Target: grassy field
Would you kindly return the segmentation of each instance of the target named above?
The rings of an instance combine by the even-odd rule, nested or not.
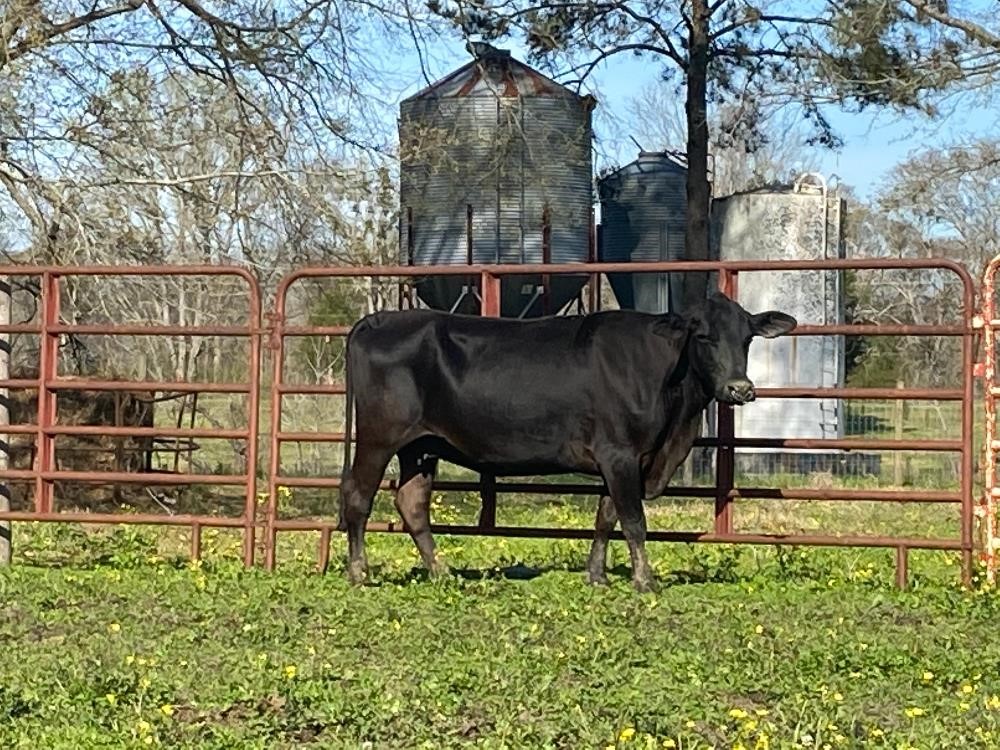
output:
[[[343,539],[334,537],[334,560],[326,577],[314,573],[315,535],[290,533],[280,537],[278,570],[272,574],[241,569],[237,535],[206,531],[203,563],[186,561],[187,533],[128,527],[93,529],[22,524],[15,527],[16,565],[0,573],[0,748],[184,747],[189,748],[744,748],[1000,748],[1000,596],[959,588],[956,556],[937,552],[912,552],[911,591],[894,591],[891,552],[652,545],[651,556],[663,588],[657,595],[636,595],[629,584],[623,543],[612,543],[612,586],[592,589],[582,581],[587,542],[439,538],[444,557],[457,574],[431,583],[422,574],[407,536],[369,535],[374,585],[351,589],[342,576]],[[955,531],[952,509],[813,505],[812,510],[745,504],[741,525],[911,528],[948,536]],[[593,503],[502,503],[507,522],[590,526]],[[653,527],[690,527],[702,518],[704,507],[662,502],[649,507]],[[462,520],[472,508],[437,504],[436,521]]]

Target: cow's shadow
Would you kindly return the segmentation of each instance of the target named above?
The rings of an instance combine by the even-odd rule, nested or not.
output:
[[[431,582],[435,580],[459,579],[473,581],[496,580],[529,581],[550,573],[573,573],[583,578],[587,569],[585,565],[549,565],[533,566],[520,563],[511,565],[482,568],[449,568],[448,572],[434,579],[424,567],[417,566],[406,572],[387,573],[373,566],[373,576],[368,585],[403,585],[414,582]],[[690,584],[708,583],[712,581],[712,577],[701,571],[685,570],[673,570],[659,575],[656,580],[662,587]],[[623,563],[606,568],[609,580],[615,578],[630,582],[632,575],[631,568]]]

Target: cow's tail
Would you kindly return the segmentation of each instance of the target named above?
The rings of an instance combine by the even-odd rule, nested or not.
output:
[[[354,397],[351,385],[352,381],[351,373],[352,367],[351,346],[351,334],[346,338],[345,351],[345,375],[344,379],[345,387],[345,423],[343,464],[342,468],[338,524],[338,530],[346,532],[346,523],[344,511],[344,489],[351,476],[351,469],[352,459],[351,448],[354,405]]]

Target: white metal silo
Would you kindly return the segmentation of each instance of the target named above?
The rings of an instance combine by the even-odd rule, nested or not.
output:
[[[820,175],[805,174],[789,187],[761,189],[714,199],[711,216],[713,257],[723,260],[818,260],[844,257],[842,234],[844,201]],[[787,337],[754,340],[749,353],[748,374],[758,387],[841,387],[845,381],[845,342],[843,336]],[[844,297],[841,271],[791,271],[787,272],[756,272],[739,274],[739,302],[752,313],[775,308],[792,315],[804,324],[844,323]],[[837,438],[844,436],[843,404],[837,399],[762,399],[734,410],[735,434],[739,437],[791,438]],[[814,451],[811,456],[789,451],[783,466],[770,468],[804,469],[803,460],[813,460],[824,452]],[[773,454],[783,451],[762,449],[740,451],[743,456]]]

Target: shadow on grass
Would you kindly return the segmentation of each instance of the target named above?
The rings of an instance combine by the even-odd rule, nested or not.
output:
[[[494,580],[527,581],[536,579],[548,573],[576,573],[583,579],[587,570],[586,565],[552,565],[532,566],[519,563],[512,565],[483,568],[450,568],[447,573],[433,579],[425,568],[418,566],[404,573],[383,574],[378,566],[372,566],[370,578],[366,584],[371,586],[388,585],[404,585],[416,582],[431,582],[437,580],[457,579],[471,581]],[[692,570],[675,570],[657,576],[657,582],[662,586],[672,586],[715,582],[721,579],[708,572]],[[618,578],[627,582],[631,582],[632,570],[628,565],[620,564],[607,568],[608,578]],[[337,574],[332,571],[328,571],[328,575]]]

